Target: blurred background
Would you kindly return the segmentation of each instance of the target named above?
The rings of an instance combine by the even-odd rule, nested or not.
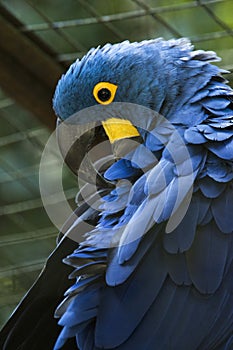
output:
[[[189,37],[197,49],[214,50],[223,60],[218,64],[223,68],[229,70],[228,81],[233,82],[233,0],[208,0],[204,1],[174,0],[50,0],[0,0],[0,228],[0,326],[4,323],[18,302],[32,284],[42,267],[46,258],[54,248],[56,243],[57,229],[50,221],[44,209],[40,196],[38,171],[42,152],[49,136],[55,128],[55,117],[51,106],[54,89],[60,76],[75,59],[83,56],[91,47],[101,45],[107,42],[115,43],[126,39],[134,41],[158,37],[168,38]],[[65,192],[68,200],[73,204],[77,186],[75,178],[68,169],[64,169],[63,179]],[[56,178],[56,156],[55,154],[46,175],[50,181]]]

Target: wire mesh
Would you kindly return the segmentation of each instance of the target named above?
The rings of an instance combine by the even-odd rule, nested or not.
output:
[[[2,1],[14,14],[24,22],[20,30],[26,35],[31,32],[35,33],[54,49],[57,55],[56,60],[68,64],[77,57],[81,57],[89,48],[107,42],[115,42],[127,39],[132,40],[139,40],[161,36],[167,39],[173,37],[189,37],[197,48],[216,50],[223,58],[222,64],[232,70],[232,51],[229,56],[228,49],[232,50],[233,30],[232,16],[233,4],[231,0],[165,1],[146,1],[140,0],[114,1],[87,1],[81,0],[67,1],[65,7],[58,1],[55,9],[53,1],[42,1],[36,2],[31,0],[14,2],[16,1]]]
[[[113,43],[125,40],[136,41],[158,37],[170,38],[189,37],[197,49],[215,50],[222,59],[220,65],[231,72],[228,78],[232,79],[233,67],[233,0],[199,0],[195,1],[181,0],[114,0],[110,1],[102,0],[59,0],[55,2],[51,0],[1,0],[0,4],[9,10],[21,23],[16,29],[27,38],[33,41],[32,33],[49,47],[54,54],[54,62],[65,68],[75,59],[81,57],[91,48],[109,42]],[[45,212],[40,198],[38,174],[40,158],[49,133],[46,127],[38,121],[36,117],[26,110],[22,108],[10,97],[0,91],[0,193],[1,197],[0,210],[1,231],[0,236],[0,323],[3,323],[18,301],[31,284],[41,267],[45,258],[55,245],[56,228],[52,226]],[[77,191],[75,180],[68,174],[66,193],[68,199],[72,199]],[[18,53],[23,61],[23,51]]]
[[[40,198],[38,173],[41,154],[49,135],[48,129],[38,122],[36,118],[27,111],[23,109],[0,91],[0,118],[1,122],[0,135],[0,221],[1,225],[0,236],[0,325],[4,322],[17,303],[33,282],[44,264],[45,259],[55,247],[57,231],[48,218]],[[66,192],[67,199],[73,199],[77,191],[76,182],[71,180],[67,184]],[[47,175],[51,177],[56,176],[55,172]],[[54,167],[58,161],[54,157]],[[56,195],[53,200],[57,202]]]
[[[196,47],[208,50],[215,50],[222,59],[221,66],[232,73],[233,67],[232,31],[233,23],[230,14],[233,10],[233,3],[228,0],[188,1],[149,1],[129,0],[125,2],[104,2],[87,1],[78,0],[74,3],[78,6],[77,12],[80,16],[77,18],[58,20],[54,15],[45,22],[42,17],[39,23],[31,23],[24,25],[21,29],[25,34],[33,32],[48,43],[51,42],[50,37],[54,38],[52,47],[56,52],[56,60],[61,63],[67,66],[78,57],[82,57],[85,52],[91,47],[108,42],[115,42],[127,39],[133,41],[142,40],[146,38],[163,37],[167,39],[174,37],[189,37]],[[27,4],[35,11],[35,4],[28,0]],[[69,42],[76,43],[76,50]],[[232,80],[232,74],[228,77]],[[68,40],[65,41],[64,34]]]

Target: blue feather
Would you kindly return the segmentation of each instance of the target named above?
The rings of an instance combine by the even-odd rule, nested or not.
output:
[[[147,132],[145,143],[145,145],[149,150],[153,151],[157,151],[161,150],[164,146],[163,140],[162,140],[160,136],[159,138],[152,132],[148,133]]]
[[[221,143],[213,142],[208,143],[208,149],[221,158],[224,159],[232,161],[233,159],[233,137],[226,141],[222,141]]]
[[[190,278],[189,273],[187,266],[186,258],[184,253],[177,254],[173,254],[167,253],[166,256],[166,260],[168,272],[170,277],[175,284],[181,286],[188,286],[192,284],[192,282]]]
[[[198,181],[199,187],[205,197],[210,198],[215,198],[219,196],[225,189],[226,185],[224,183],[218,182],[215,181],[207,176]]]
[[[82,332],[81,331],[77,337],[76,336],[78,348],[84,350],[97,350],[94,344],[94,335],[95,327],[93,323],[91,323],[87,325],[87,326]]]
[[[203,225],[203,220],[205,220],[206,216],[210,210],[211,201],[210,199],[205,197],[201,192],[198,192],[194,194],[197,199],[199,207],[198,218],[198,223],[199,225]],[[211,215],[211,220],[212,218],[212,213]]]
[[[85,287],[91,283],[97,280],[102,275],[100,274],[98,275],[96,275],[85,278],[78,279],[76,283],[69,288],[65,293],[64,296],[68,296],[72,294],[75,294],[79,292],[85,288],[83,287]]]
[[[209,139],[207,140],[218,141],[223,141],[229,139],[231,136],[232,138],[232,130],[222,130],[216,129],[208,125],[198,125],[197,128],[200,132],[204,134],[205,138]]]
[[[233,192],[232,185],[228,185],[226,189],[219,197],[214,200],[211,207],[214,218],[220,230],[224,233],[233,233],[233,221],[232,217],[233,209]]]
[[[222,97],[208,98],[206,98],[202,100],[202,103],[204,107],[210,111],[223,110],[229,106],[230,102],[231,101],[224,96],[220,96]]]
[[[154,246],[154,248],[149,250],[146,255],[143,264],[139,264],[135,274],[129,278],[127,282],[119,286],[106,288],[103,292],[103,298],[99,308],[99,316],[97,319],[95,340],[96,342],[96,346],[102,348],[112,348],[121,344],[129,338],[145,315],[148,310],[155,299],[166,277],[166,271],[164,267],[161,247]],[[114,332],[110,331],[114,328]]]
[[[73,327],[91,319],[96,316],[97,312],[97,307],[99,303],[99,290],[100,284],[94,284],[89,287],[85,289],[85,291],[80,292],[77,296],[73,298],[66,311],[60,319],[59,322],[60,325],[68,327]]]
[[[77,327],[63,327],[55,344],[53,350],[58,350],[62,348],[65,343],[66,343],[67,339],[71,338],[75,336],[77,331]]]
[[[150,248],[156,238],[158,234],[162,229],[164,225],[156,225],[143,237],[141,237],[134,241],[113,250],[110,256],[109,263],[106,273],[106,281],[109,286],[114,286],[119,285],[126,281],[135,270],[140,263],[143,257],[147,252]]]
[[[199,203],[193,198],[186,213],[186,214],[180,224],[171,232],[164,235],[163,244],[166,251],[173,254],[177,253],[181,253],[188,250],[191,246],[193,242],[196,232],[199,213]]]
[[[206,174],[213,179],[218,182],[223,182],[225,183],[231,181],[233,178],[233,166],[232,162],[226,160],[224,161],[211,154],[207,159],[206,164],[207,172]]]
[[[157,160],[153,153],[152,153],[150,149],[146,148],[145,145],[141,144],[142,145],[139,145],[133,153],[130,160],[134,167],[141,169],[143,169],[157,162]]]
[[[204,135],[200,132],[196,126],[195,127],[187,128],[189,129],[185,130],[184,136],[186,141],[192,144],[201,144],[206,142],[207,141]]]
[[[226,260],[227,262],[228,247],[231,237],[223,235],[214,222],[212,221],[210,224],[200,227],[197,232],[194,242],[191,249],[186,252],[188,267],[191,279],[196,287],[200,292],[205,294],[214,293],[218,288],[222,282],[225,270]]]
[[[132,165],[131,161],[124,159],[122,159],[112,165],[105,173],[104,175],[106,179],[111,181],[119,179],[125,179],[129,178],[138,174],[140,170],[132,166]]]

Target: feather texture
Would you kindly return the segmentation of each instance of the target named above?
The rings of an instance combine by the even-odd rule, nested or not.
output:
[[[58,255],[68,266],[61,268],[62,282],[66,273],[67,280],[62,287],[56,266],[50,264],[4,330],[0,345],[4,350],[31,349],[32,339],[38,330],[40,334],[43,325],[47,326],[51,310],[30,326],[29,315],[38,315],[39,305],[37,292],[46,298],[48,285],[43,276],[53,276],[51,283],[58,304],[66,288],[64,300],[59,305],[55,314],[62,329],[57,339],[54,349],[97,350],[176,350],[231,350],[233,345],[233,183],[233,92],[221,74],[226,73],[210,62],[219,60],[213,51],[195,50],[187,39],[165,41],[159,39],[136,43],[125,42],[91,50],[81,61],[77,60],[59,82],[54,97],[54,109],[60,119],[67,120],[72,114],[85,109],[85,113],[78,113],[73,120],[81,129],[85,129],[86,118],[90,115],[92,130],[84,139],[93,143],[94,136],[107,142],[98,122],[109,117],[122,118],[128,116],[140,135],[127,152],[127,138],[112,146],[113,154],[110,158],[103,156],[101,170],[97,172],[95,167],[98,162],[87,164],[97,177],[97,193],[93,195],[87,184],[84,188],[89,194],[85,205],[85,195],[79,196],[82,202],[80,216],[72,218],[65,226],[68,235],[78,241],[82,232],[81,244],[67,244],[68,238],[62,239],[50,262]],[[100,82],[107,82],[117,85],[113,108],[101,109],[89,114],[86,108],[98,104],[92,92],[94,86]],[[88,152],[91,146],[78,140],[83,153]],[[58,332],[57,327],[48,345],[51,350]],[[81,220],[88,222],[93,226],[83,232]],[[68,162],[75,159],[75,153],[72,147],[72,155],[67,157]],[[92,182],[94,177],[83,173],[84,177]],[[70,134],[71,139],[79,128],[74,128]],[[25,324],[33,334],[27,337],[28,329],[24,329]],[[42,340],[40,349],[47,348]],[[98,126],[95,134],[93,128],[96,122]],[[128,111],[134,106],[132,116]],[[148,108],[153,108],[153,113],[148,113]]]
[[[228,349],[232,341],[232,311],[227,311],[227,307],[232,310],[232,258],[233,222],[231,213],[233,209],[232,180],[233,130],[232,91],[221,75],[222,71],[208,62],[219,60],[214,52],[193,51],[188,41],[183,39],[165,42],[161,40],[130,44],[126,42],[115,46],[108,45],[89,54],[81,63],[75,63],[73,67],[82,82],[82,75],[95,69],[97,81],[106,69],[105,64],[113,73],[107,75],[109,81],[114,81],[114,75],[121,81],[124,57],[130,76],[125,71],[124,82],[118,86],[115,102],[127,102],[150,106],[166,118],[157,115],[157,120],[143,123],[143,115],[134,115],[133,120],[140,120],[140,126],[136,125],[141,137],[140,143],[107,168],[104,174],[105,179],[115,184],[116,188],[108,192],[102,199],[98,224],[94,230],[88,233],[87,240],[66,261],[74,267],[73,277],[79,276],[77,282],[65,295],[72,300],[60,321],[67,332],[76,325],[77,344],[82,349],[146,350],[188,349],[199,350]],[[68,113],[62,109],[60,97],[63,86],[67,86],[63,77],[55,96],[55,109],[66,118]],[[142,61],[144,69],[144,85],[141,79]],[[83,66],[81,74],[75,65]],[[83,272],[84,280],[78,280]],[[84,302],[86,293],[89,303]],[[78,109],[73,101],[72,108]],[[96,62],[102,63],[96,69]],[[132,75],[135,83],[131,83]],[[96,280],[99,287],[95,288]]]

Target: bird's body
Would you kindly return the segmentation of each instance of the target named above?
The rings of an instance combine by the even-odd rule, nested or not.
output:
[[[50,338],[49,347],[43,347],[46,342],[40,344],[40,348],[51,349],[57,335],[57,329],[54,324],[49,334],[49,319],[64,291],[69,286],[65,300],[57,307],[56,315],[62,328],[54,349],[107,350],[233,350],[233,118],[233,92],[221,75],[222,71],[208,62],[217,60],[214,52],[194,51],[186,39],[168,41],[154,40],[131,44],[126,42],[93,50],[80,61],[74,63],[58,84],[54,99],[54,107],[58,116],[69,124],[69,116],[86,108],[100,104],[107,105],[105,109],[95,109],[107,115],[93,114],[92,121],[104,120],[103,127],[86,131],[92,144],[99,136],[99,142],[106,142],[112,130],[108,125],[108,113],[115,118],[130,119],[133,128],[120,126],[128,135],[117,136],[117,141],[111,140],[112,147],[125,143],[124,152],[119,154],[114,161],[103,163],[98,175],[100,179],[95,192],[100,195],[93,206],[89,201],[90,197],[83,199],[77,210],[79,218],[73,217],[68,224],[68,232],[74,238],[83,220],[91,227],[80,244],[66,237],[61,239],[56,252],[51,257],[47,268],[2,333],[6,350],[35,349],[22,331],[27,314],[35,315],[32,301],[42,288],[44,296],[51,296],[50,311],[45,314],[45,320],[36,318],[34,329],[41,333],[45,327]],[[78,169],[83,155],[76,153],[78,144],[84,154],[91,148],[79,139],[66,159],[72,169]],[[40,286],[46,275],[60,274],[62,280],[51,281],[51,289]],[[57,271],[54,261],[65,257],[65,265]],[[127,140],[131,140],[132,147],[127,153]],[[78,126],[87,121],[78,116]],[[37,297],[37,305],[48,305]],[[72,281],[66,280],[66,275],[71,272]]]

